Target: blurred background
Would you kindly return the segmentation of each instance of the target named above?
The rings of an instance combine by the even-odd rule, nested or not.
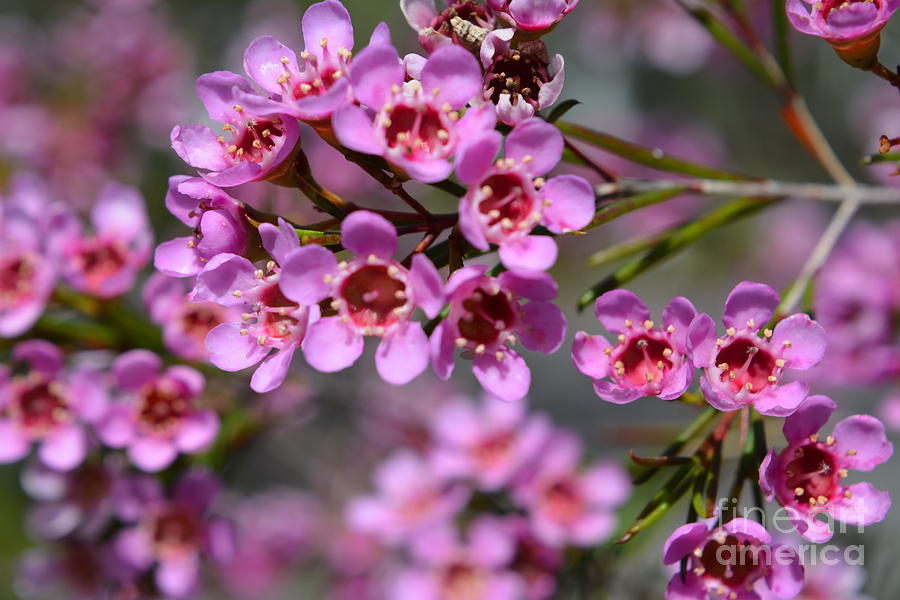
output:
[[[208,119],[192,88],[196,75],[221,68],[241,72],[242,51],[253,38],[266,33],[296,48],[300,45],[299,20],[309,2],[276,0],[2,0],[0,8],[0,184],[25,165],[47,181],[57,198],[86,209],[109,178],[141,188],[159,241],[183,234],[183,226],[164,210],[163,200],[169,175],[191,172],[168,147],[168,134],[175,123],[208,123]],[[566,56],[566,86],[561,98],[582,101],[565,119],[706,164],[788,181],[827,181],[827,176],[790,135],[779,118],[776,98],[669,0],[585,0],[546,40],[551,52]],[[272,410],[290,410],[291,418],[280,430],[247,448],[226,466],[228,485],[247,493],[276,485],[301,488],[336,501],[367,489],[371,465],[389,448],[392,434],[423,415],[439,396],[478,390],[472,374],[460,368],[449,387],[425,375],[406,389],[390,388],[372,377],[370,360],[363,360],[345,377],[320,376],[296,360],[289,389],[259,402]],[[717,318],[729,289],[746,278],[782,289],[794,279],[834,207],[792,200],[715,232],[682,254],[629,284],[657,314],[671,297],[683,295]],[[860,180],[896,186],[895,165],[861,167],[858,160],[877,151],[879,135],[900,136],[900,99],[887,83],[842,64],[822,41],[794,33],[796,83],[841,159]],[[533,374],[531,406],[580,433],[590,454],[625,459],[628,449],[651,453],[693,417],[693,408],[649,399],[621,407],[602,403],[571,363],[566,347],[552,356],[528,355]],[[552,271],[561,288],[559,303],[569,319],[569,340],[576,330],[601,331],[590,310],[580,314],[573,309],[581,293],[616,267],[587,268],[587,257],[613,243],[656,232],[700,214],[721,201],[684,198],[631,215],[564,242],[560,259]],[[611,581],[610,598],[661,598],[665,577],[658,558],[659,544],[683,516],[680,508],[664,523],[621,551],[622,562]],[[19,465],[0,467],[0,598],[11,597],[17,557],[31,542],[26,531]],[[394,200],[305,130],[304,145],[319,181],[360,205],[394,208]],[[900,529],[900,511],[894,510],[886,521],[866,533],[867,594],[879,600],[900,598],[900,571],[893,567]],[[394,0],[344,0],[354,20],[358,50],[378,21],[387,21],[400,52],[422,52]],[[817,389],[831,392],[842,414],[877,411],[899,382],[892,376],[868,383],[817,380]],[[232,195],[301,221],[315,217],[299,191],[247,185]],[[614,172],[635,177],[666,177],[599,152],[591,156]],[[876,470],[869,481],[900,495],[900,464],[896,460]],[[900,23],[885,30],[881,61],[889,65],[900,62]],[[456,200],[424,188],[413,188],[417,198],[437,211],[454,210]],[[770,32],[770,0],[747,0],[761,31]],[[900,216],[894,207],[864,212],[858,219],[881,225]],[[234,377],[215,382],[223,394],[247,394],[245,378]],[[316,590],[314,568],[281,594],[298,598],[296,589]],[[129,300],[140,308],[140,289]]]

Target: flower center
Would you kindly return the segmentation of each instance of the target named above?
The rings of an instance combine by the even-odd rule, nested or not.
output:
[[[405,278],[405,270],[394,264],[364,264],[348,274],[341,284],[339,294],[342,300],[341,306],[346,314],[356,326],[364,329],[373,328],[384,328],[396,324],[410,308],[408,287]]]
[[[440,596],[441,600],[477,600],[483,598],[486,584],[486,575],[483,570],[464,563],[454,563],[444,569],[443,576],[443,594]]]
[[[225,157],[236,164],[243,161],[262,163],[276,146],[279,138],[283,136],[283,125],[280,119],[276,118],[270,120],[262,118],[252,118],[246,121],[235,119],[230,123],[225,123],[222,128],[231,134],[231,140],[227,141],[224,136],[219,136],[218,140],[225,153]],[[235,106],[238,113],[242,112],[241,107]]]
[[[839,475],[833,455],[822,447],[819,442],[805,444],[794,451],[794,459],[786,465],[787,478],[785,483],[788,488],[793,491],[795,499],[798,503],[808,503],[814,505],[817,501],[823,504],[830,500],[839,489]]]
[[[409,160],[426,160],[432,157],[442,157],[446,154],[452,128],[447,115],[426,102],[413,103],[408,99],[404,99],[392,108],[393,109],[379,120],[390,152]]]
[[[462,301],[461,305],[463,313],[460,318],[457,325],[461,337],[467,341],[486,346],[492,344],[497,341],[503,331],[508,330],[517,322],[517,311],[512,299],[508,292],[497,286],[497,290],[488,290],[481,287],[476,289],[471,295]]]
[[[146,429],[155,433],[166,433],[184,417],[189,414],[191,407],[191,392],[183,382],[164,376],[145,386],[141,393],[138,416],[140,424]]]
[[[14,307],[26,297],[32,289],[35,276],[34,259],[28,255],[0,257],[0,306],[7,307]]]
[[[710,539],[702,549],[702,553],[696,562],[700,564],[695,570],[698,574],[705,575],[720,582],[729,588],[736,589],[741,586],[750,584],[764,574],[764,564],[767,557],[763,547],[746,536],[722,533],[718,538]]]
[[[484,467],[491,467],[502,463],[509,453],[515,438],[513,431],[504,431],[490,436],[480,441],[474,451],[477,462]]]
[[[95,507],[108,498],[112,489],[112,477],[106,466],[102,465],[86,465],[78,471],[77,477],[72,478],[68,495],[78,506],[90,508]]]
[[[196,305],[187,305],[181,317],[181,328],[187,335],[203,344],[209,331],[225,321],[217,305],[210,303],[201,303]]]
[[[614,365],[617,377],[628,382],[636,387],[640,387],[650,383],[658,383],[662,381],[667,370],[671,371],[673,364],[672,360],[673,351],[666,341],[660,340],[647,334],[630,339],[618,355]]]
[[[539,92],[542,85],[550,80],[548,71],[549,61],[547,57],[546,48],[541,44],[533,44],[522,48],[511,50],[507,53],[495,58],[485,74],[485,99],[498,104],[503,95],[511,95],[511,104],[517,104],[519,96],[534,106],[538,105]]]
[[[478,204],[478,210],[486,218],[488,227],[497,230],[497,233],[507,234],[517,231],[527,232],[531,230],[539,219],[534,218],[536,199],[533,193],[533,184],[527,179],[516,173],[502,173],[489,176],[483,181],[479,191],[480,200]]]
[[[880,5],[881,0],[822,0],[821,5],[821,14],[827,18],[830,17],[830,13],[833,11],[839,11],[849,8],[854,4],[860,3]]]
[[[90,285],[96,285],[117,274],[121,269],[127,265],[128,258],[127,250],[118,242],[95,238],[91,238],[84,241],[74,260],[76,267],[85,275]]]
[[[20,384],[15,404],[11,407],[13,414],[18,417],[19,422],[31,435],[42,436],[47,434],[63,423],[69,420],[71,415],[62,385],[56,381],[47,379],[37,374],[33,374],[25,378],[18,380]]]
[[[565,479],[556,482],[546,490],[543,504],[545,509],[552,519],[564,523],[572,523],[584,513],[584,503],[580,493],[571,481]]]
[[[202,543],[203,533],[202,523],[198,515],[187,507],[174,505],[165,508],[156,518],[152,525],[153,542],[159,556],[181,555],[195,549]]]
[[[769,351],[762,347],[755,341],[745,338],[738,338],[723,347],[716,356],[716,364],[722,371],[720,378],[723,383],[730,383],[732,390],[736,393],[744,389],[756,393],[777,382],[777,376],[781,369]]]

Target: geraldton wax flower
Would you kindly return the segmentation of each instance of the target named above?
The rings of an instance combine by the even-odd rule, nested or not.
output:
[[[900,6],[900,0],[787,0],[786,7],[788,18],[795,28],[804,33],[821,37],[831,44],[840,58],[855,67],[865,68],[872,64],[876,59],[880,45],[880,33],[893,14]]]
[[[450,0],[445,8],[439,12],[435,0],[401,0],[400,7],[409,25],[417,31],[420,44],[430,53],[442,46],[453,44],[468,46],[477,46],[483,34],[494,29],[496,22],[496,18],[490,9],[475,0]]]
[[[718,410],[731,411],[751,404],[763,415],[784,417],[793,413],[808,395],[808,385],[801,381],[780,384],[786,370],[806,370],[816,365],[825,354],[826,340],[824,328],[804,314],[795,314],[779,322],[773,330],[763,329],[772,318],[779,303],[778,293],[767,285],[745,281],[737,285],[727,298],[722,319],[726,327],[725,335],[717,338],[714,322],[708,314],[699,315],[691,325],[689,340],[694,366],[704,371],[700,384],[707,401]]]
[[[819,431],[836,408],[836,403],[824,396],[812,396],[784,423],[784,433],[789,445],[781,453],[771,450],[759,468],[759,485],[770,501],[775,498],[787,511],[798,532],[811,542],[822,543],[831,539],[833,532],[829,522],[818,519],[818,515],[824,514],[835,520],[858,526],[866,526],[883,520],[891,505],[890,494],[864,482],[847,485],[844,480],[852,469],[866,472],[887,461],[893,453],[893,445],[886,439],[883,423],[870,415],[855,415],[838,422],[830,436],[820,436]]]

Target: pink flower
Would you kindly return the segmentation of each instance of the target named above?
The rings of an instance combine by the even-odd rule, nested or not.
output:
[[[527,517],[511,516],[504,519],[504,525],[509,528],[516,542],[516,549],[510,568],[521,576],[525,585],[525,589],[522,597],[526,600],[546,600],[552,597],[557,588],[557,582],[564,560],[562,549],[549,546],[543,543],[535,537]]]
[[[565,337],[566,320],[561,310],[549,301],[557,295],[557,286],[550,276],[540,272],[518,273],[507,271],[496,277],[486,275],[487,266],[462,267],[454,272],[446,286],[449,308],[448,315],[435,329],[431,337],[432,367],[440,379],[448,379],[454,370],[454,353],[456,349],[466,350],[465,356],[473,359],[472,371],[484,389],[501,400],[512,401],[520,400],[527,394],[531,379],[530,370],[522,357],[509,346],[520,340],[526,349],[552,355],[560,347]]]
[[[219,71],[201,75],[197,80],[196,89],[208,112],[211,119],[223,123],[224,135],[218,135],[210,128],[198,125],[176,126],[171,133],[172,148],[189,165],[201,170],[201,176],[212,184],[223,187],[229,187],[249,182],[278,178],[290,165],[290,158],[299,140],[299,126],[294,118],[278,114],[263,116],[250,108],[263,100],[243,77],[227,71]]]
[[[323,318],[310,326],[303,348],[307,362],[321,372],[336,372],[351,366],[362,354],[365,336],[382,337],[376,353],[376,369],[383,380],[395,384],[406,384],[420,374],[428,366],[428,339],[420,323],[410,320],[418,305],[431,319],[440,312],[444,299],[440,274],[423,254],[414,255],[410,270],[392,258],[397,247],[397,234],[393,225],[380,215],[366,211],[355,211],[344,220],[341,227],[341,240],[344,247],[356,255],[352,260],[339,263],[332,252],[320,246],[310,245],[292,251],[287,256],[280,284],[284,296],[303,306],[313,306],[330,297],[337,315]]]
[[[91,235],[85,235],[80,219],[71,213],[60,216],[60,220],[56,225],[60,231],[50,233],[53,253],[60,258],[62,275],[72,287],[89,295],[104,298],[118,296],[130,290],[139,272],[149,259],[152,246],[152,232],[142,196],[135,188],[116,184],[107,184],[101,191],[98,199],[91,211],[91,221],[95,232]]]
[[[140,510],[136,515],[136,524],[119,531],[114,540],[114,547],[119,558],[133,568],[143,571],[154,569],[153,579],[158,589],[165,597],[177,599],[195,597],[201,586],[202,558],[207,557],[221,563],[232,555],[234,550],[233,530],[230,523],[212,513],[213,504],[219,492],[219,483],[205,472],[196,471],[185,474],[177,481],[171,498],[166,498],[159,483],[144,500]]]
[[[451,483],[437,474],[428,462],[408,450],[399,450],[378,466],[373,477],[377,494],[354,499],[347,508],[346,517],[351,527],[360,532],[370,534],[389,544],[396,544],[408,540],[411,535],[451,519],[468,501],[471,492],[460,483]]]
[[[556,234],[579,229],[588,224],[593,216],[595,203],[593,190],[585,179],[571,175],[556,176],[547,181],[538,177],[552,170],[561,159],[563,148],[563,135],[553,126],[536,117],[520,122],[506,138],[505,157],[494,162],[503,138],[497,131],[482,132],[464,144],[457,159],[457,173],[461,182],[468,185],[468,193],[460,200],[460,228],[467,240],[476,248],[487,251],[490,243],[498,244],[500,258],[506,268],[523,270],[545,270],[554,264],[557,254],[556,242],[550,237],[530,235],[535,226],[543,225]]]
[[[402,600],[413,598],[420,600],[444,600],[450,598],[458,598],[468,600],[516,600],[523,597],[524,583],[519,575],[508,568],[515,554],[515,541],[505,523],[501,520],[489,517],[481,517],[472,521],[467,530],[466,541],[461,540],[455,526],[449,523],[431,529],[420,534],[412,541],[411,552],[416,563],[414,567],[403,570],[394,577],[387,595],[391,600]]]
[[[208,333],[220,324],[237,321],[241,318],[239,310],[235,307],[226,307],[210,302],[193,302],[187,283],[183,280],[156,273],[147,280],[142,291],[144,302],[151,319],[162,328],[163,342],[168,350],[180,358],[192,361],[205,361],[209,359],[209,353],[205,345]]]
[[[197,371],[186,366],[172,366],[163,372],[161,358],[147,350],[132,350],[119,356],[113,364],[112,371],[122,396],[120,401],[110,404],[105,414],[97,424],[97,433],[105,445],[114,448],[127,448],[130,461],[144,471],[155,472],[164,469],[174,461],[179,453],[194,454],[203,451],[214,441],[219,429],[219,419],[214,410],[201,408],[197,403],[205,385],[204,377]]]
[[[543,33],[557,24],[560,20],[577,6],[579,0],[487,0],[489,6],[512,25],[518,29],[528,33]]]
[[[475,405],[466,399],[459,399],[438,409],[431,418],[431,428],[435,439],[431,459],[436,471],[448,477],[472,479],[480,490],[495,491],[509,484],[522,469],[536,458],[536,454],[543,448],[552,428],[549,422],[543,415],[529,416],[525,402],[509,403],[486,395],[480,405]]]
[[[251,379],[251,389],[259,393],[265,393],[279,387],[287,376],[294,353],[306,337],[309,325],[319,317],[318,306],[301,306],[286,297],[278,285],[283,273],[281,268],[290,252],[299,247],[299,239],[293,227],[279,218],[279,227],[266,223],[260,224],[259,231],[263,245],[273,259],[260,269],[245,257],[229,253],[219,254],[208,262],[196,279],[193,300],[212,302],[225,306],[236,307],[243,311],[241,321],[224,323],[211,330],[205,342],[212,364],[226,371],[240,371],[263,361]]]
[[[862,590],[866,582],[866,569],[860,564],[847,561],[847,555],[841,556],[841,553],[836,553],[835,560],[827,560],[828,564],[817,562],[805,565],[804,582],[803,588],[795,600],[874,600],[869,596],[864,594]],[[762,600],[778,600],[778,597],[767,590],[759,590]],[[803,547],[796,539],[792,545]]]
[[[572,350],[572,358],[579,370],[593,379],[594,390],[601,399],[618,404],[628,403],[645,396],[657,396],[665,400],[672,400],[682,395],[692,383],[694,368],[688,357],[688,332],[697,312],[690,300],[682,297],[672,299],[663,312],[662,324],[658,327],[650,319],[649,309],[638,296],[628,290],[613,290],[602,295],[595,303],[596,316],[607,329],[617,335],[617,342],[612,346],[604,336],[590,336],[580,330],[576,335]]]
[[[20,176],[11,181],[11,195],[0,204],[0,337],[15,337],[27,331],[42,314],[56,281],[56,266],[47,256],[44,233],[37,219],[36,211],[46,210],[44,191],[33,178]]]
[[[419,181],[429,183],[444,180],[453,172],[450,160],[459,148],[462,141],[481,131],[493,129],[495,122],[494,109],[488,106],[470,109],[461,119],[458,112],[481,93],[482,81],[481,69],[474,57],[460,46],[439,47],[426,61],[419,77],[404,84],[405,73],[396,49],[388,44],[376,44],[368,47],[355,58],[350,76],[355,98],[371,112],[355,105],[343,105],[334,112],[333,125],[339,143],[353,150],[383,157]]]
[[[180,221],[194,230],[192,235],[178,238],[160,244],[156,249],[154,265],[160,272],[172,277],[185,277],[197,275],[212,258],[222,253],[242,254],[246,251],[250,235],[249,228],[244,209],[240,202],[231,197],[219,188],[199,178],[178,175],[170,177],[165,207]]]
[[[666,600],[704,600],[709,597],[754,600],[759,599],[759,593],[770,593],[781,599],[790,599],[798,595],[803,586],[804,571],[797,553],[793,548],[773,543],[768,532],[757,522],[739,518],[719,526],[702,523],[690,523],[677,528],[664,544],[663,560],[666,565],[673,565],[687,558],[686,569],[683,578],[680,572],[672,576],[666,591]]]
[[[615,509],[629,497],[631,490],[630,481],[622,468],[611,462],[597,462],[583,470],[578,469],[582,452],[581,443],[575,434],[560,430],[549,439],[533,470],[515,487],[514,496],[520,505],[526,508],[534,535],[543,543],[553,547],[568,545],[591,546],[606,540],[612,535],[616,522]]]
[[[490,10],[476,0],[449,0],[445,9],[438,11],[435,0],[400,0],[401,9],[408,23],[418,34],[419,42],[429,53],[442,46],[453,44],[470,46],[478,43],[469,32],[471,25],[482,29],[493,30],[496,24],[496,18]],[[453,21],[456,17],[469,24],[469,28],[464,29],[459,25],[454,26]]]
[[[310,5],[302,18],[302,32],[305,49],[301,52],[299,62],[295,52],[270,36],[257,38],[249,46],[244,55],[244,68],[254,82],[275,97],[278,112],[303,120],[314,121],[328,119],[337,107],[352,100],[351,86],[347,75],[354,42],[351,18],[343,4],[337,0],[327,0]],[[251,105],[265,112],[266,101]],[[377,30],[377,34],[386,36],[386,30]]]
[[[826,340],[824,328],[804,314],[795,314],[779,322],[773,331],[766,329],[762,338],[757,334],[772,318],[779,301],[778,294],[770,287],[760,283],[742,282],[735,287],[726,300],[723,322],[727,328],[724,337],[717,338],[713,319],[705,314],[698,316],[691,325],[689,336],[694,367],[705,370],[700,385],[708,402],[718,410],[731,411],[752,404],[761,414],[782,417],[792,414],[807,396],[808,386],[798,380],[780,386],[785,370],[806,370],[817,364],[825,354]]]
[[[811,396],[784,422],[784,433],[789,445],[779,454],[773,448],[760,466],[759,484],[771,502],[774,497],[786,509],[798,532],[808,540],[818,543],[829,541],[833,535],[831,523],[817,519],[818,515],[824,514],[835,520],[858,526],[866,526],[883,520],[891,505],[890,494],[876,489],[869,483],[843,484],[851,469],[868,472],[889,459],[893,452],[893,445],[886,440],[883,423],[869,415],[854,415],[838,423],[830,436],[820,439],[819,430],[827,421],[837,406],[826,396]]]
[[[64,355],[60,349],[46,341],[33,339],[16,345],[12,351],[12,360],[26,364],[28,371],[23,375],[12,375],[10,368],[5,365],[0,366],[0,463],[16,462],[26,455],[33,444],[38,445],[37,456],[44,465],[58,471],[70,471],[82,463],[90,447],[86,428],[103,414],[107,400],[106,392],[97,373],[89,368],[64,369]]]
[[[565,79],[564,62],[562,55],[556,53],[551,60],[544,42],[538,40],[521,42],[513,49],[511,43],[515,34],[515,29],[502,29],[489,33],[480,47],[481,62],[485,70],[484,89],[484,100],[494,103],[499,120],[509,125],[515,125],[555,103],[562,91]]]

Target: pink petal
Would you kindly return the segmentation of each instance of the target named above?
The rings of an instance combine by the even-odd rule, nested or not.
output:
[[[200,584],[200,569],[199,558],[196,553],[189,553],[175,557],[169,557],[161,561],[155,572],[155,582],[157,586],[164,594],[173,598],[186,598],[191,597]]]
[[[649,310],[644,302],[635,294],[628,290],[619,289],[606,292],[595,301],[595,313],[597,318],[607,330],[617,333],[624,333],[635,327],[643,327],[643,323],[650,318]],[[630,320],[630,326],[625,323]]]
[[[547,108],[557,101],[561,94],[565,83],[565,64],[564,57],[560,54],[555,54],[552,60],[551,71],[553,74],[552,79],[540,88],[538,96],[538,103],[541,109]]]
[[[394,385],[404,385],[411,381],[427,368],[429,355],[429,341],[419,322],[409,322],[398,325],[396,329],[383,338],[377,349],[375,357],[377,371],[383,380]]]
[[[233,292],[243,292],[256,286],[258,282],[256,278],[256,268],[251,262],[242,256],[231,254],[220,254],[209,261],[195,280],[194,301],[208,301],[227,306],[234,306],[244,304],[246,300]]]
[[[688,334],[688,347],[694,367],[703,368],[714,364],[717,352],[716,339],[716,327],[714,322],[710,316],[706,314],[700,314],[691,323]]]
[[[217,414],[211,410],[206,410],[191,415],[185,418],[181,424],[175,438],[175,442],[180,452],[193,454],[203,451],[212,444],[218,434],[220,421]]]
[[[88,443],[85,431],[79,426],[73,425],[67,425],[59,428],[43,441],[38,451],[38,455],[42,463],[52,469],[60,471],[70,471],[82,463],[87,453]]]
[[[773,448],[766,455],[759,467],[758,472],[758,483],[766,499],[771,502],[774,497],[777,483],[776,477],[780,464],[777,451]]]
[[[616,404],[626,404],[634,401],[643,396],[642,392],[635,390],[622,388],[612,382],[602,379],[598,379],[593,381],[593,387],[595,392],[602,400]]]
[[[792,444],[819,432],[836,409],[836,403],[824,395],[815,395],[807,398],[794,413],[785,420],[783,427],[783,432],[788,442]]]
[[[208,333],[205,344],[210,354],[210,362],[222,370],[233,372],[245,369],[261,361],[269,353],[269,348],[258,343],[257,339],[249,335],[241,335],[242,324],[236,323],[222,323],[214,328]]]
[[[401,0],[401,10],[409,25],[418,31],[427,27],[429,27],[437,12],[434,0]]]
[[[574,524],[569,536],[571,543],[577,546],[592,546],[608,539],[614,531],[617,523],[617,519],[614,513],[604,511],[586,515]]]
[[[391,46],[378,45],[367,47],[354,57],[352,70],[350,75],[354,94],[360,103],[376,111],[380,110],[389,100],[393,95],[391,88],[396,85],[402,87],[404,78],[403,67],[396,49]]]
[[[244,77],[228,71],[217,71],[204,74],[197,78],[196,85],[196,92],[206,108],[211,119],[221,122],[229,122],[236,114],[234,109],[235,101],[235,89],[252,94],[254,90]]]
[[[731,292],[726,300],[723,321],[727,327],[733,327],[738,330],[748,328],[748,322],[753,321],[755,326],[751,329],[755,331],[763,327],[770,321],[779,302],[779,297],[776,291],[769,286],[762,284],[745,281],[738,284]]]
[[[700,523],[688,523],[677,528],[669,537],[664,544],[663,551],[663,560],[664,564],[669,565],[677,563],[682,559],[692,554],[694,550],[703,546],[710,532],[706,524]]]
[[[567,321],[561,310],[555,305],[549,302],[537,301],[529,301],[522,309],[522,327],[517,330],[520,340],[526,349],[552,355],[561,346],[565,338]]]
[[[395,227],[386,219],[380,215],[364,210],[358,210],[346,217],[341,226],[341,242],[344,247],[360,257],[366,258],[371,255],[384,259],[392,258],[397,248],[397,233]]]
[[[558,295],[558,286],[551,276],[542,272],[518,272],[508,271],[501,274],[498,278],[501,284],[517,296],[532,300],[550,301]]]
[[[258,229],[264,247],[269,254],[279,265],[283,265],[288,254],[292,251],[300,247],[300,243],[296,230],[288,223],[279,216],[277,227],[269,223],[261,223]]]
[[[603,351],[610,346],[609,340],[601,336],[591,336],[582,330],[575,334],[571,355],[573,361],[580,372],[589,377],[596,379],[600,379],[609,376],[609,356]]]
[[[278,351],[267,356],[256,370],[251,379],[251,389],[258,393],[265,393],[273,390],[277,388],[281,385],[288,374],[293,355],[297,347],[297,343],[291,343],[283,347]]]
[[[160,471],[170,465],[175,459],[177,455],[177,450],[172,442],[152,435],[137,437],[128,447],[128,456],[132,463],[143,471],[152,473]]]
[[[426,160],[407,160],[403,158],[397,158],[395,162],[399,166],[404,169],[411,179],[424,183],[435,183],[448,178],[452,174],[453,168],[452,164],[447,160],[434,158]]]
[[[771,387],[763,391],[753,403],[755,408],[763,415],[779,417],[786,417],[794,413],[808,395],[808,385],[799,381],[795,381],[788,384]]]
[[[263,176],[263,170],[260,164],[250,161],[244,161],[219,171],[202,172],[201,176],[210,183],[222,187],[231,187],[257,180]]]
[[[245,51],[243,60],[244,68],[248,75],[263,89],[274,94],[280,94],[284,92],[280,80],[285,73],[285,66],[282,62],[282,58],[288,58],[288,66],[295,70],[299,68],[296,55],[292,50],[271,36],[263,36],[252,41]]]
[[[342,370],[352,365],[362,353],[364,348],[364,341],[363,337],[347,325],[338,317],[328,317],[320,320],[310,326],[302,346],[305,357],[310,366],[322,372],[330,373]]]
[[[495,354],[490,352],[475,356],[473,363],[473,372],[484,389],[498,398],[508,401],[518,401],[525,397],[530,386],[531,376],[530,371],[523,358],[509,348],[503,350],[504,354],[503,359],[499,361]]]
[[[707,592],[704,586],[690,572],[683,582],[680,574],[675,573],[672,577],[667,586],[665,594],[665,600],[707,600],[708,596]],[[745,598],[744,600],[750,600]]]
[[[521,94],[502,94],[496,105],[496,114],[500,121],[507,125],[514,126],[528,119],[534,117],[535,111],[534,107],[523,98]]]
[[[332,252],[318,245],[312,244],[293,251],[285,258],[279,280],[279,287],[286,297],[302,305],[313,305],[328,297],[332,293],[333,285],[325,281],[325,277],[330,277],[337,269],[337,261]]]
[[[157,378],[162,368],[162,360],[158,355],[146,350],[132,350],[117,357],[112,366],[112,371],[119,386],[128,390],[136,390]]]
[[[423,309],[428,318],[434,318],[439,314],[445,303],[445,298],[442,279],[438,271],[428,257],[423,254],[417,254],[413,256],[410,272],[410,279],[414,294],[416,304]]]
[[[605,461],[592,464],[581,476],[581,484],[587,498],[594,503],[606,507],[613,508],[621,505],[630,497],[632,490],[631,481],[624,469],[617,463],[612,461]]]
[[[376,136],[371,118],[360,107],[348,104],[340,107],[335,111],[332,117],[332,124],[336,137],[341,144],[353,150],[367,154],[380,155],[384,152],[384,142]]]
[[[390,30],[387,24],[383,20],[374,28],[369,40],[369,45],[373,46],[378,45],[391,45],[392,42]]]
[[[673,400],[681,396],[690,387],[694,374],[694,368],[689,362],[685,362],[675,372],[670,374],[662,388],[658,392],[657,396],[664,400]]]
[[[786,599],[793,598],[801,592],[804,586],[804,570],[799,556],[795,550],[782,545],[772,546],[773,558],[770,564],[770,569],[765,578],[770,591],[777,597]]]
[[[128,565],[142,570],[147,569],[152,565],[154,559],[152,546],[153,542],[148,533],[143,528],[133,527],[121,531],[117,534],[113,543],[116,555],[126,562]]]
[[[891,497],[888,492],[879,490],[867,482],[862,482],[849,486],[847,491],[851,494],[849,498],[845,497],[839,501],[832,513],[836,520],[860,527],[866,526],[883,521],[891,507]]]
[[[506,158],[512,158],[519,162],[525,161],[528,172],[533,176],[544,175],[553,169],[561,159],[564,145],[563,136],[556,127],[539,118],[531,118],[518,124],[507,137],[505,147]]]
[[[193,236],[185,236],[161,243],[156,249],[154,259],[154,267],[162,273],[171,277],[188,277],[199,273],[204,265],[194,247],[196,241]]]
[[[551,231],[555,233],[562,233],[579,230],[589,224],[595,213],[595,197],[593,189],[587,181],[580,177],[572,175],[564,175],[552,178],[540,189],[540,196],[544,203],[542,210],[542,222]]]
[[[443,321],[435,328],[430,337],[430,349],[432,368],[439,379],[446,381],[451,375],[454,368],[454,355],[455,345],[451,335],[448,334],[446,325]]]
[[[459,216],[458,219],[460,230],[464,237],[473,247],[484,252],[490,250],[490,245],[487,240],[482,225],[478,219],[478,209],[474,206],[472,201],[468,195],[461,197],[458,209]]]
[[[775,347],[784,348],[781,355],[787,362],[786,367],[794,369],[808,369],[816,365],[824,355],[827,344],[825,330],[817,323],[804,314],[795,314],[783,320],[776,325],[771,342]],[[785,343],[789,343],[789,347],[784,347]]]
[[[7,419],[0,419],[0,464],[4,464],[16,462],[28,454],[31,445],[29,440],[24,436],[16,425],[11,421]]]
[[[217,134],[208,127],[197,125],[174,126],[170,136],[171,146],[181,159],[191,166],[200,169],[207,169],[213,171],[223,170],[229,167],[230,163],[225,159],[223,149],[219,143]]]
[[[481,68],[474,56],[468,51],[458,45],[449,45],[436,49],[428,59],[422,72],[421,82],[426,96],[434,95],[438,107],[448,103],[453,109],[458,109],[463,107],[476,96],[481,94],[482,88],[482,75]]]
[[[197,397],[201,395],[205,388],[205,378],[202,373],[193,368],[182,365],[175,365],[168,368],[166,372],[167,376],[180,383],[186,387],[192,397]]]
[[[12,351],[13,360],[27,363],[32,370],[38,371],[50,377],[54,377],[63,367],[65,360],[62,350],[53,344],[44,340],[30,339],[15,345]]]
[[[556,261],[558,250],[556,243],[551,237],[547,236],[530,235],[519,239],[501,243],[499,251],[499,256],[504,266],[512,270],[533,271],[544,271],[550,268]]]
[[[131,242],[148,235],[149,222],[143,195],[134,187],[112,183],[108,183],[101,189],[97,201],[91,210],[91,219],[97,232],[103,235]]]
[[[877,418],[867,415],[854,415],[843,420],[835,426],[833,434],[836,441],[834,448],[835,454],[841,458],[842,465],[846,468],[868,472],[889,459],[893,452],[893,445],[887,441],[883,424]]]
[[[342,3],[337,0],[325,0],[311,5],[303,15],[301,25],[305,48],[311,53],[321,57],[325,51],[322,45],[323,40],[328,43],[325,47],[332,56],[336,56],[341,48],[352,50],[354,43],[352,21],[348,12]]]
[[[489,102],[481,106],[470,107],[456,124],[454,129],[458,138],[463,140],[470,139],[487,131],[494,130],[496,123],[496,112],[494,107]]]
[[[766,544],[771,543],[771,537],[767,530],[760,524],[753,520],[741,518],[736,518],[723,525],[722,529],[728,533],[736,534],[741,533],[752,537]]]
[[[492,130],[484,132],[471,140],[464,140],[457,154],[455,164],[458,177],[461,183],[468,185],[477,184],[490,168],[499,151],[503,139],[499,132]]]
[[[698,314],[693,304],[687,299],[683,297],[676,297],[671,300],[665,308],[662,315],[663,321],[663,326],[667,328],[670,326],[675,330],[670,334],[672,340],[676,346],[676,350],[686,351],[688,346],[688,336],[690,329],[692,323]]]
[[[112,448],[121,448],[129,444],[135,435],[135,426],[132,416],[131,408],[123,403],[117,403],[111,405],[107,410],[105,415],[95,424],[95,430],[103,444]]]

